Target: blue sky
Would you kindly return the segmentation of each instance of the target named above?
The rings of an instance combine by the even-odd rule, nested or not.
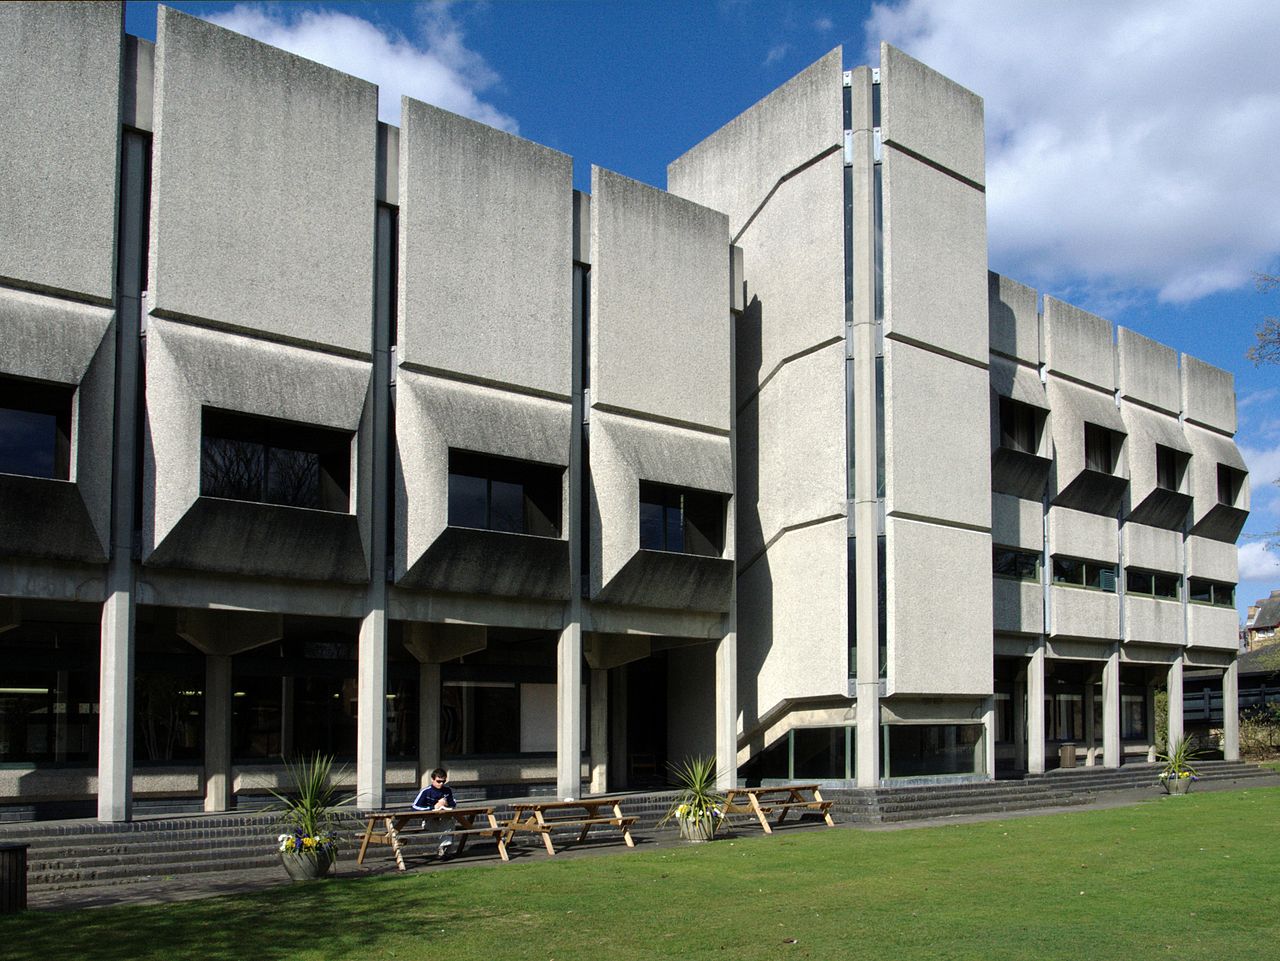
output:
[[[990,266],[998,271],[1234,373],[1241,422],[1237,438],[1251,467],[1252,512],[1246,535],[1280,529],[1280,367],[1254,367],[1244,357],[1259,318],[1280,313],[1280,295],[1256,292],[1252,273],[1280,271],[1280,5],[1271,0],[1159,0],[1044,2],[1021,0],[902,0],[898,2],[588,2],[492,0],[467,3],[172,3],[176,7],[378,83],[382,120],[397,123],[402,92],[517,133],[574,156],[576,185],[587,190],[593,162],[663,188],[666,164],[835,46],[843,44],[845,65],[877,64],[879,40],[891,42],[983,96],[986,109]],[[1280,586],[1280,557],[1255,536],[1242,539],[1239,608]],[[128,1],[127,32],[154,40],[156,3]]]

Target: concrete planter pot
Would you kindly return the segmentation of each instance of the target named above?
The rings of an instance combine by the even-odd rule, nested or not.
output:
[[[336,859],[336,852],[331,848],[320,848],[313,851],[288,851],[280,852],[284,867],[290,878],[296,881],[313,880],[324,876],[330,872]]]
[[[681,839],[693,842],[704,842],[713,840],[715,828],[715,819],[711,817],[697,819],[678,819],[679,832]]]
[[[1171,777],[1164,780],[1164,786],[1167,793],[1171,795],[1184,795],[1189,792],[1193,779],[1191,778],[1179,778]]]

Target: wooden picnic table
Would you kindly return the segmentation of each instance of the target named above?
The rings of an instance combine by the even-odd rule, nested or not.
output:
[[[775,825],[780,825],[790,810],[820,811],[828,827],[835,824],[829,812],[834,802],[822,799],[818,784],[800,784],[769,787],[741,787],[728,789],[725,795],[724,813],[726,817],[733,814],[752,814],[757,818],[766,834],[773,834],[768,818],[769,813],[780,812]]]
[[[492,837],[496,839],[499,854],[504,861],[509,860],[503,835],[504,830],[493,815],[494,808],[473,806],[424,810],[379,811],[367,813],[367,823],[356,863],[362,864],[369,844],[384,844],[392,847],[399,871],[406,870],[402,848],[406,834],[448,835],[459,839],[457,853],[461,853],[469,836]],[[410,828],[416,821],[417,829]]]
[[[550,833],[557,828],[581,828],[577,841],[582,842],[592,827],[598,825],[618,827],[628,847],[636,846],[629,829],[638,819],[633,816],[623,816],[621,809],[621,797],[599,797],[573,800],[520,802],[512,805],[513,815],[506,825],[503,843],[509,843],[515,832],[531,832],[540,834],[548,855],[556,855]]]

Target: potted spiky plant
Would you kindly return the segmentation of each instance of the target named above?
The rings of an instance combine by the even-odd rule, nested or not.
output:
[[[672,774],[680,789],[666,814],[659,823],[664,824],[673,819],[677,822],[681,838],[692,841],[710,841],[723,819],[723,796],[716,791],[717,773],[715,757],[696,756],[687,758],[679,765],[669,764]]]
[[[1194,748],[1194,743],[1186,736],[1170,745],[1166,754],[1158,754],[1157,759],[1166,765],[1158,778],[1167,793],[1173,795],[1183,795],[1187,793],[1192,783],[1198,779],[1198,774],[1190,762],[1199,757],[1201,753]]]
[[[282,811],[279,824],[283,830],[278,838],[279,850],[286,871],[293,880],[307,880],[321,877],[329,873],[336,859],[338,836],[342,815],[335,810],[336,806],[349,801],[349,797],[338,798],[335,780],[341,779],[346,770],[333,771],[334,757],[317,753],[311,757],[284,763],[291,789],[286,795],[272,789]]]

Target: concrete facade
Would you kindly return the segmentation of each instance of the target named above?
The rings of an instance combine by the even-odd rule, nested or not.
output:
[[[1183,666],[1219,670],[1234,697],[1236,540],[1250,503],[1230,375],[987,270],[982,99],[887,45],[877,67],[846,68],[838,48],[670,164],[666,192],[593,167],[590,195],[573,191],[571,157],[407,98],[400,129],[378,123],[375,86],[162,7],[155,46],[124,35],[119,4],[0,6],[0,71],[11,97],[0,267],[0,415],[48,447],[0,450],[14,470],[0,473],[0,642],[5,654],[0,732],[0,818],[82,814],[123,821],[142,809],[229,809],[281,782],[281,759],[317,751],[347,758],[359,805],[401,801],[440,763],[477,796],[554,791],[562,796],[663,783],[668,762],[714,754],[721,783],[795,778],[856,786],[977,779],[1053,766],[1061,744],[1077,743],[1085,762],[1115,766],[1154,750],[1153,691],[1180,687]]]

